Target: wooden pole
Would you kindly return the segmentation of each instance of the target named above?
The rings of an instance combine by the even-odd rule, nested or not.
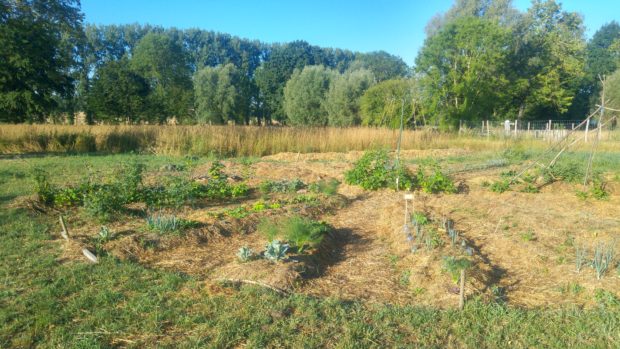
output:
[[[62,228],[61,235],[65,240],[68,240],[69,238],[68,234],[69,236],[68,230],[65,223],[64,219],[62,215],[60,215],[59,218],[60,223]]]
[[[487,132],[487,138],[491,137],[490,136],[490,129],[489,122],[490,121],[486,120]]]
[[[589,129],[590,119],[587,119],[586,124],[584,139],[584,142],[587,143],[588,141],[588,135]]]
[[[514,132],[515,137],[517,136],[518,126],[518,119],[515,119]]]
[[[459,309],[461,309],[461,311],[464,307],[465,297],[464,298],[465,292],[464,293],[465,285],[465,269],[461,269],[460,277],[460,281],[459,300]]]

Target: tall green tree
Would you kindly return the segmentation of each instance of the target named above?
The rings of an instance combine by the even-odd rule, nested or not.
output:
[[[516,24],[521,15],[518,10],[513,7],[512,0],[455,0],[453,5],[445,14],[438,14],[431,18],[425,29],[428,37],[432,36],[439,32],[444,26],[457,19],[467,17],[475,17],[487,19],[498,23],[503,26],[510,27]]]
[[[352,126],[361,124],[360,103],[361,97],[367,89],[374,85],[375,78],[371,71],[366,69],[360,69],[356,70],[349,70],[340,75],[334,76],[325,100],[325,109],[327,110],[329,126]]]
[[[73,78],[71,71],[76,65],[74,46],[81,31],[82,17],[79,7],[79,1],[69,0],[5,0],[0,7],[0,122],[29,122],[42,121],[57,109],[59,99],[70,98],[73,92]]]
[[[413,126],[415,114],[418,107],[418,93],[415,86],[414,80],[408,79],[395,79],[381,82],[369,88],[363,95],[360,100],[361,124],[367,126],[375,126],[397,128],[400,126],[401,114],[403,117],[403,122],[405,126]]]
[[[264,63],[258,68],[255,74],[256,83],[259,88],[263,112],[265,113],[267,118],[282,121],[286,120],[286,112],[284,109],[284,88],[287,82],[291,77],[295,69],[301,70],[308,65],[326,65],[329,61],[320,47],[310,45],[303,41],[297,41],[281,45],[274,45],[266,55]]]
[[[324,104],[325,97],[328,91],[331,82],[335,77],[337,73],[322,66],[306,66],[302,70],[296,69],[284,88],[284,108],[288,117],[289,122],[293,125],[316,126],[325,126],[328,122],[328,114]]]
[[[241,123],[245,120],[242,116],[242,111],[244,96],[239,91],[238,86],[241,75],[238,69],[231,63],[222,66],[201,68],[194,76],[195,100],[197,121],[205,123],[221,124],[231,121]]]
[[[511,65],[508,70],[511,74],[513,99],[510,104],[519,108],[513,112],[520,118],[532,119],[539,118],[564,118],[581,86],[585,68],[585,43],[583,21],[579,14],[563,11],[559,3],[553,0],[534,0],[531,6],[515,27],[513,35],[515,39],[511,56]]]
[[[416,60],[416,65],[425,99],[425,113],[438,124],[443,127],[451,127],[457,125],[461,119],[466,120],[488,119],[497,114],[506,102],[504,89],[508,87],[508,81],[505,75],[510,41],[510,32],[493,21],[475,17],[464,17],[450,22],[437,33],[427,39]]]
[[[92,81],[92,86],[88,94],[88,111],[94,115],[98,121],[102,121],[114,123],[135,123],[148,120],[149,109],[147,106],[147,98],[149,94],[149,83],[141,76],[130,69],[128,59],[124,58],[117,61],[110,61],[98,69]]]
[[[193,93],[190,67],[187,56],[182,47],[165,34],[147,33],[139,42],[134,49],[131,60],[131,68],[145,78],[149,83],[151,92],[149,96],[150,115],[152,115],[152,121],[163,122],[167,119],[174,117],[183,120],[190,116],[193,103]]]
[[[349,68],[350,70],[363,69],[368,69],[373,73],[377,82],[379,82],[391,79],[403,78],[409,75],[409,68],[405,62],[399,57],[390,54],[384,51],[377,51],[379,52],[363,53],[357,53],[355,59],[351,64]]]

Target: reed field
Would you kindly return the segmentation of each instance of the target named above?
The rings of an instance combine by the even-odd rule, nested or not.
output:
[[[382,128],[307,128],[240,126],[160,126],[151,125],[131,126],[113,126],[27,125],[0,125],[0,154],[52,153],[126,153],[131,152],[164,155],[209,155],[221,157],[250,156],[263,156],[286,152],[304,153],[317,152],[343,152],[376,148],[396,148],[399,134],[398,130]],[[435,149],[458,148],[473,150],[482,150],[503,149],[517,142],[531,148],[542,148],[547,146],[549,142],[525,137],[515,139],[510,137],[496,136],[489,137],[477,135],[475,131],[456,133],[445,133],[429,130],[404,130],[401,149]],[[618,149],[618,132],[605,131],[600,147]]]

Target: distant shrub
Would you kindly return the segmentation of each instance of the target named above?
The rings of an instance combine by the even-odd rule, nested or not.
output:
[[[305,183],[299,179],[292,179],[294,180],[289,180],[273,181],[269,180],[265,181],[260,184],[259,189],[263,194],[276,193],[282,193],[295,192],[306,187]]]
[[[47,172],[40,168],[35,168],[33,172],[34,186],[34,192],[36,193],[38,201],[46,205],[54,205],[55,197],[57,190],[49,181]]]
[[[340,183],[339,181],[335,179],[329,180],[321,180],[317,182],[311,184],[307,187],[311,192],[320,193],[330,196],[336,194]]]
[[[510,188],[510,182],[507,180],[500,180],[502,181],[493,182],[489,187],[489,188],[492,192],[501,193],[502,193],[509,190]]]
[[[376,190],[382,188],[389,188],[396,189],[397,179],[401,189],[410,188],[413,184],[413,178],[407,169],[401,163],[397,163],[390,159],[387,152],[383,150],[376,150],[374,151],[368,151],[355,163],[353,168],[345,173],[345,181],[349,184],[358,185],[367,190]]]
[[[430,170],[425,171],[425,169],[421,166],[418,170],[416,178],[417,180],[417,184],[424,192],[431,193],[439,193],[443,192],[448,193],[456,193],[456,188],[453,182],[448,176],[444,174],[438,166],[434,165]]]

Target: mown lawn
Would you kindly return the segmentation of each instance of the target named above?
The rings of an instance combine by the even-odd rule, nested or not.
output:
[[[255,287],[231,288],[207,286],[204,281],[176,273],[158,270],[104,256],[97,265],[61,260],[60,245],[55,241],[58,237],[57,217],[44,216],[9,205],[15,197],[31,193],[30,170],[37,165],[52,173],[52,182],[59,183],[80,178],[88,166],[105,172],[121,161],[138,160],[153,169],[169,161],[185,161],[181,158],[128,155],[107,156],[73,156],[30,158],[26,160],[0,160],[0,348],[86,348],[131,347],[193,348],[202,347],[337,347],[352,348],[385,347],[568,348],[618,348],[620,341],[620,301],[609,295],[599,297],[597,307],[592,309],[520,309],[499,304],[470,300],[463,311],[344,302],[333,299],[317,299],[300,295],[282,296]],[[604,156],[599,159],[609,165],[616,165],[617,158]]]

